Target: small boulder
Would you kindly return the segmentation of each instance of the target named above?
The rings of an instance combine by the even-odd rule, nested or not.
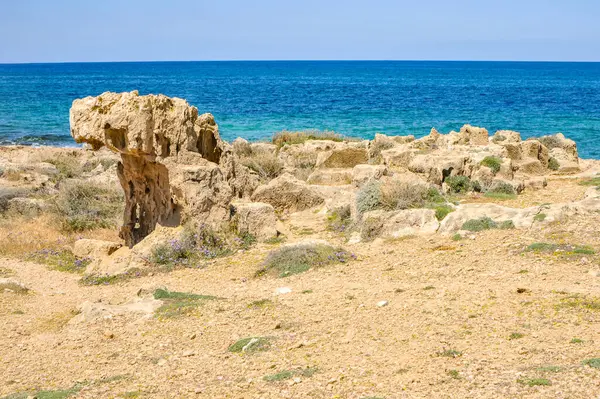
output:
[[[120,248],[122,244],[113,242],[93,239],[79,239],[74,243],[73,250],[74,255],[81,258],[88,258],[99,259],[111,255]]]
[[[467,124],[463,126],[460,130],[459,135],[459,142],[456,144],[471,145],[489,145],[489,137],[487,129],[473,126]]]
[[[351,168],[359,164],[363,164],[368,162],[368,157],[367,148],[344,146],[320,153],[319,154],[317,160],[316,167],[321,168]]]
[[[21,294],[25,294],[30,290],[24,284],[17,280],[13,278],[0,278],[0,292],[11,292]]]
[[[376,165],[362,164],[360,165],[356,165],[352,170],[352,184],[356,187],[360,186],[366,182],[371,179],[378,179],[387,174],[388,171],[385,165]]]
[[[276,210],[294,212],[306,209],[322,204],[325,198],[315,189],[288,173],[284,174],[271,181],[266,185],[259,186],[252,196],[252,201],[257,202],[264,202],[272,205]]]
[[[315,169],[309,176],[306,182],[310,184],[321,185],[346,185],[351,183],[352,179],[352,169],[342,168],[344,169],[337,168],[333,169]]]
[[[238,202],[231,203],[232,220],[236,228],[238,234],[249,234],[262,241],[278,236],[278,232],[276,228],[277,220],[273,206],[267,203],[255,202],[248,203]]]

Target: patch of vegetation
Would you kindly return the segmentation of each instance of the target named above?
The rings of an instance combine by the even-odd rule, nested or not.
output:
[[[597,177],[589,178],[581,180],[578,184],[580,185],[587,186],[600,186],[600,176]]]
[[[123,194],[121,190],[101,186],[87,182],[81,181],[68,181],[63,184],[61,189],[53,204],[53,210],[63,231],[71,232],[78,232],[100,228],[109,228],[114,227],[118,224],[118,220],[122,215],[124,203]]]
[[[107,285],[117,284],[117,283],[126,281],[135,278],[146,276],[153,269],[146,269],[142,270],[137,268],[133,268],[124,273],[114,275],[108,274],[88,274],[83,276],[79,282],[82,285],[86,286]]]
[[[204,301],[218,299],[213,296],[171,291],[164,289],[156,289],[153,295],[154,299],[158,299],[163,301],[163,305],[159,307],[155,313],[155,316],[162,319],[179,317],[193,313],[200,304]]]
[[[362,186],[360,190],[356,193],[356,200],[357,210],[359,214],[361,214],[370,211],[375,210],[381,207],[381,183],[376,180],[370,180]]]
[[[443,220],[447,215],[455,210],[452,206],[445,204],[443,205],[439,205],[434,207],[436,219],[439,221]]]
[[[274,304],[272,300],[268,299],[260,299],[262,300],[257,300],[252,302],[247,305],[248,308],[261,309],[273,306]]]
[[[557,366],[542,366],[544,367],[539,367],[535,370],[542,372],[552,372],[554,373],[559,372],[563,369],[561,367]]]
[[[581,344],[585,342],[582,339],[578,338],[574,338],[569,342],[572,344]]]
[[[438,352],[437,355],[441,357],[445,357],[456,358],[462,356],[463,352],[452,349],[445,349],[445,350]]]
[[[484,197],[492,199],[501,200],[511,200],[517,198],[517,195],[515,194],[498,193],[496,192],[487,191],[484,195]]]
[[[552,170],[553,171],[557,171],[560,169],[560,165],[559,161],[555,158],[554,157],[550,157],[548,163],[548,169]]]
[[[109,169],[112,166],[118,163],[118,159],[107,157],[96,157],[89,160],[84,163],[81,169],[83,173],[88,173],[92,171],[98,167],[98,165],[102,165],[102,168],[105,170]]]
[[[272,338],[270,337],[248,337],[237,341],[228,348],[228,351],[234,353],[251,353],[270,350]]]
[[[554,148],[562,148],[562,140],[558,137],[555,135],[547,135],[549,136],[544,136],[536,138],[529,138],[532,139],[537,140],[550,150]]]
[[[16,273],[11,269],[3,267],[0,267],[0,277],[9,277],[14,275]]]
[[[154,264],[164,266],[171,268],[178,266],[183,266],[190,267],[200,260],[211,259],[228,255],[233,252],[232,246],[244,249],[250,246],[255,240],[252,236],[247,236],[246,239],[238,237],[232,242],[228,242],[225,236],[206,226],[201,226],[195,230],[188,225],[181,233],[179,238],[171,240],[167,243],[156,245],[152,250],[149,261]]]
[[[551,381],[547,379],[543,378],[521,378],[517,380],[518,383],[532,387],[535,386],[547,386],[551,385]]]
[[[519,339],[524,337],[524,334],[519,332],[514,332],[510,334],[508,339],[510,340],[514,340]]]
[[[280,235],[268,239],[264,241],[264,243],[273,245],[282,243],[286,241],[286,239],[285,235],[281,234]]]
[[[288,131],[282,131],[274,134],[271,142],[280,148],[287,144],[290,145],[297,144],[301,144],[309,140],[329,140],[337,142],[352,140],[337,133],[329,131],[306,130],[308,131],[298,131],[294,132]]]
[[[45,390],[34,392],[28,392],[12,394],[4,397],[3,399],[26,399],[32,397],[39,399],[65,399],[74,396],[82,389],[82,385],[76,385],[70,389],[62,390]]]
[[[460,374],[458,370],[451,369],[453,370],[448,370],[447,373],[451,378],[456,379],[460,379]]]
[[[588,246],[582,246],[567,244],[558,244],[543,242],[537,242],[529,245],[525,250],[529,252],[540,253],[547,253],[563,255],[567,256],[580,255],[594,255],[596,252],[592,247]]]
[[[78,177],[82,174],[83,170],[82,166],[79,160],[76,156],[70,156],[66,154],[60,154],[56,156],[43,161],[51,164],[55,166],[58,172],[55,176],[52,177],[52,181],[56,182],[60,182],[64,180]]]
[[[479,163],[483,166],[487,167],[491,169],[494,175],[498,173],[500,171],[502,163],[502,159],[498,157],[494,156],[487,156]]]
[[[459,241],[463,239],[463,237],[459,234],[457,233],[453,235],[452,238],[453,241]]]
[[[573,295],[565,298],[561,298],[560,302],[554,307],[557,309],[570,309],[581,310],[596,311],[600,311],[600,298],[592,297],[588,297],[577,295]]]
[[[374,160],[378,164],[381,160],[381,155],[382,151],[389,149],[394,147],[394,142],[390,139],[377,139],[379,140],[372,141],[369,148],[369,152],[370,160]]]
[[[472,184],[470,179],[466,176],[449,176],[444,181],[447,185],[451,193],[466,193],[472,189]]]
[[[70,250],[64,249],[61,250],[45,249],[43,250],[35,251],[27,256],[27,260],[42,264],[48,265],[52,269],[64,272],[77,273],[83,273],[87,267],[91,262],[91,258],[77,258]]]
[[[582,362],[582,364],[596,369],[600,369],[600,358],[591,358]]]
[[[545,213],[539,213],[535,215],[533,219],[537,222],[541,222],[545,220],[547,216]]]
[[[344,206],[336,208],[328,213],[327,218],[327,228],[332,231],[341,233],[345,232],[349,229],[352,224],[351,211],[350,206]]]
[[[461,229],[476,232],[493,229],[510,229],[515,228],[514,223],[510,220],[503,221],[498,223],[488,217],[483,217],[479,219],[472,219],[467,221],[462,225]]]
[[[270,375],[266,376],[262,379],[268,382],[277,382],[284,381],[296,376],[310,377],[316,373],[317,369],[315,368],[307,368],[303,369],[286,370]]]
[[[326,244],[308,243],[282,247],[270,252],[265,261],[262,268],[257,272],[257,276],[268,274],[273,274],[281,277],[285,277],[304,272],[312,268],[317,268],[336,263],[346,263],[350,260],[356,257],[342,248],[335,248]]]
[[[424,290],[431,290],[435,289],[435,287],[430,285],[431,286],[427,286],[422,289]]]
[[[240,157],[240,163],[258,174],[262,181],[269,181],[279,176],[283,170],[283,163],[276,154],[269,151],[252,151],[248,154]]]

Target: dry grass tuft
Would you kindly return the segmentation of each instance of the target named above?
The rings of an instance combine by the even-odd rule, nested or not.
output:
[[[308,131],[282,131],[274,134],[272,140],[273,143],[279,147],[286,145],[301,144],[310,140],[329,140],[339,142],[353,140],[340,134],[330,131],[306,130]]]

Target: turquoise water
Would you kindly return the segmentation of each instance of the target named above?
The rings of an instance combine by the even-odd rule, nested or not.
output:
[[[432,126],[443,132],[459,129],[463,123],[484,126],[489,130],[508,129],[520,131],[524,137],[561,132],[577,141],[582,156],[600,158],[600,63],[456,62],[301,62],[175,62],[0,65],[0,143],[71,145],[68,112],[73,99],[104,92],[139,90],[141,94],[158,93],[185,98],[202,112],[210,112],[215,115],[223,137],[229,140],[239,136],[251,139],[265,139],[280,130],[318,129],[335,131],[351,136],[370,138],[376,133],[426,135]]]

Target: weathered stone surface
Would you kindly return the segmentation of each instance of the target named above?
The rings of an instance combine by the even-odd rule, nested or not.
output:
[[[0,293],[5,292],[10,292],[20,294],[28,293],[29,289],[23,283],[18,280],[14,278],[0,278]]]
[[[400,146],[381,151],[381,155],[386,166],[391,167],[408,168],[410,163],[415,156],[416,150],[413,149],[407,146]]]
[[[500,130],[495,133],[492,137],[492,141],[499,144],[518,143],[522,141],[520,133],[514,131],[506,130]]]
[[[124,191],[126,200],[123,226],[119,234],[131,248],[154,230],[156,225],[175,226],[188,220],[205,223],[217,224],[228,219],[228,203],[235,194],[249,195],[246,188],[250,183],[243,179],[243,168],[236,168],[231,149],[220,140],[217,124],[211,114],[198,115],[197,108],[188,105],[186,101],[161,95],[140,96],[136,91],[128,93],[105,93],[97,97],[89,97],[74,101],[70,112],[71,134],[77,143],[89,143],[95,151],[104,146],[121,155],[121,160],[117,167],[117,174]],[[218,165],[224,152],[229,152],[223,159],[227,161],[222,170]],[[235,190],[229,184],[230,180],[234,183]]]
[[[117,316],[132,316],[140,318],[149,318],[164,302],[150,298],[136,298],[122,305],[112,305],[99,302],[93,302],[87,301],[80,305],[79,310],[79,314],[69,321],[69,324],[77,324],[94,322],[112,319]]]
[[[352,169],[346,168],[336,168],[332,169],[315,169],[309,176],[306,182],[310,184],[325,185],[344,185],[352,183]]]
[[[421,174],[430,182],[439,185],[449,176],[460,175],[464,174],[468,175],[471,173],[465,173],[466,163],[468,157],[459,153],[454,155],[449,153],[445,154],[429,154],[417,155],[410,163],[408,168],[411,172]]]
[[[459,135],[459,140],[456,144],[471,145],[489,145],[489,137],[488,132],[485,128],[475,127],[467,124],[463,126],[460,130]]]
[[[352,184],[356,187],[360,186],[366,182],[371,179],[378,179],[388,173],[387,167],[384,165],[375,165],[364,164],[355,166],[352,170]]]
[[[93,239],[78,239],[73,246],[73,254],[78,257],[83,258],[88,258],[99,259],[111,255],[122,246],[120,243]]]
[[[258,186],[251,199],[255,202],[265,202],[271,204],[277,211],[288,211],[292,212],[299,211],[313,207],[322,204],[324,200],[323,196],[304,182],[300,181],[290,174],[286,173],[271,181],[266,185]]]
[[[276,226],[277,222],[273,206],[267,203],[253,202],[249,203],[239,202],[233,202],[231,205],[232,221],[239,235],[249,234],[261,241],[276,237],[278,233]]]
[[[435,216],[435,211],[431,209],[409,209],[398,211],[389,215],[383,225],[381,236],[389,238],[397,238],[415,235],[421,235],[434,234],[440,226],[439,222]]]
[[[362,148],[355,146],[351,146],[338,146],[331,150],[320,153],[317,159],[316,167],[321,168],[351,168],[359,164],[365,164],[368,160],[368,154],[366,148]]]

